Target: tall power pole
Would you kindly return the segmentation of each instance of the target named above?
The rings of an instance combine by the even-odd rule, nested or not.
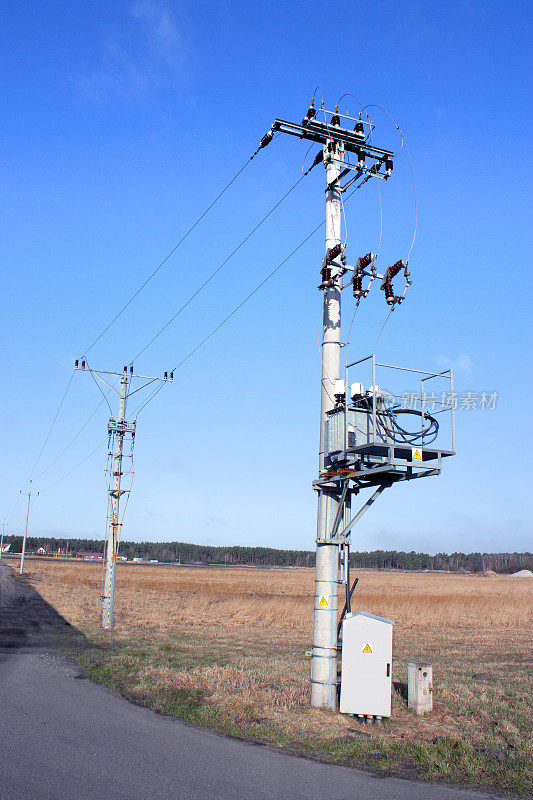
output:
[[[116,422],[111,418],[108,427],[109,433],[114,439],[114,449],[111,478],[109,493],[109,513],[108,532],[105,555],[102,601],[102,627],[110,631],[113,627],[116,566],[116,558],[118,550],[119,534],[119,515],[121,491],[122,466],[124,439],[127,428],[134,438],[136,422],[126,423],[126,410],[128,387],[128,374],[122,374],[119,398],[119,409]]]
[[[337,633],[338,611],[338,545],[333,543],[330,536],[339,505],[337,494],[321,491],[318,495],[313,648],[311,668],[311,706],[337,709]],[[324,290],[323,301],[322,364],[319,463],[319,473],[324,472],[325,435],[327,414],[334,406],[335,382],[341,378],[341,301],[340,278],[343,269],[333,263],[327,276],[327,285]],[[333,140],[324,146],[323,156],[326,174],[325,263],[331,263],[329,253],[340,252],[341,240],[341,197],[339,177],[344,156],[344,148],[341,142]],[[334,117],[335,127],[339,127],[338,118]]]
[[[113,630],[116,571],[116,565],[122,522],[120,518],[120,501],[123,494],[129,493],[131,489],[123,489],[121,484],[124,473],[123,466],[125,440],[128,435],[131,439],[131,457],[133,457],[133,446],[136,428],[136,421],[128,422],[126,418],[127,401],[129,397],[156,381],[173,381],[173,373],[165,372],[163,379],[133,374],[133,366],[125,366],[122,373],[91,369],[85,360],[76,360],[75,369],[90,371],[95,379],[99,379],[119,396],[119,405],[117,418],[111,417],[108,424],[109,443],[113,448],[109,453],[111,464],[108,489],[108,514],[107,537],[104,558],[104,569],[102,593],[102,627],[106,630]],[[120,376],[120,389],[118,390],[103,377],[105,375]],[[135,390],[130,389],[133,378],[147,381]]]
[[[3,519],[2,526],[2,530],[0,538],[0,562],[2,558],[3,546],[3,542],[5,531],[5,527],[6,523]]]
[[[341,549],[347,559],[349,537],[347,533],[353,524],[346,522],[351,513],[351,496],[359,491],[359,485],[350,486],[348,480],[328,480],[328,468],[325,463],[326,443],[326,426],[328,415],[338,404],[337,384],[341,375],[341,300],[342,276],[350,269],[359,280],[365,274],[373,279],[378,275],[364,270],[371,262],[359,260],[357,268],[348,266],[341,242],[342,193],[351,185],[355,190],[372,178],[388,179],[393,169],[392,152],[375,147],[364,131],[371,133],[373,125],[367,121],[339,114],[337,107],[333,113],[322,106],[318,120],[313,100],[301,124],[276,119],[263,141],[271,141],[275,133],[285,133],[323,146],[314,163],[324,162],[326,174],[325,255],[322,266],[323,309],[322,364],[319,462],[319,480],[313,483],[318,494],[313,645],[311,667],[311,705],[337,710],[338,587]],[[341,127],[340,116],[355,122],[353,129]],[[340,525],[344,519],[346,533],[339,533]],[[341,187],[341,180],[349,175],[349,179]],[[343,579],[345,583],[347,570],[345,565]],[[347,160],[346,153],[353,158]]]
[[[27,501],[27,507],[25,523],[25,530],[23,540],[19,574],[22,575],[23,573],[26,545],[28,526],[31,497],[32,495],[31,489],[31,485],[32,481],[30,479],[30,488],[27,493],[28,500]],[[39,495],[39,491],[35,494]]]

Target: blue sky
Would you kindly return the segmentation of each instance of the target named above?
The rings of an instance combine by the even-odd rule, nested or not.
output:
[[[530,491],[526,481],[530,440],[526,411],[532,388],[528,371],[530,330],[529,276],[531,207],[528,189],[531,119],[527,99],[529,2],[377,2],[367,11],[343,0],[332,8],[305,3],[175,2],[154,1],[6,3],[1,12],[4,35],[2,122],[2,356],[0,513],[18,533],[25,519],[18,492],[25,488],[72,371],[73,363],[254,150],[275,117],[300,121],[318,83],[330,108],[345,91],[386,108],[404,131],[414,166],[418,204],[418,233],[410,263],[414,284],[383,330],[377,353],[382,360],[427,369],[455,366],[457,391],[499,392],[497,409],[457,412],[457,453],[439,477],[391,488],[353,533],[354,549],[529,550]],[[321,295],[316,289],[323,249],[322,233],[315,235],[234,318],[176,373],[175,381],[138,415],[135,488],[127,512],[123,538],[313,548],[316,500],[310,486],[316,471],[320,367],[318,341]],[[299,177],[307,145],[281,137],[260,154],[89,355],[94,367],[120,370]],[[33,475],[35,491],[30,528],[34,535],[103,537],[105,529],[104,446],[78,466],[105,437],[109,410],[103,404],[63,455],[57,458],[102,399],[89,375],[77,372]],[[324,170],[315,169],[176,321],[134,365],[139,372],[156,375],[180,362],[319,222],[323,214]],[[413,193],[405,149],[397,159],[392,180],[382,187],[383,229],[380,260],[384,266],[407,254],[413,233]],[[376,248],[381,228],[377,187],[371,183],[345,206],[350,259]],[[370,353],[388,311],[377,286],[357,312],[348,351],[352,360]],[[387,116],[373,108],[376,143],[397,150],[402,140]],[[343,315],[349,326],[354,304],[346,292]],[[358,112],[357,100],[346,96],[340,110]]]

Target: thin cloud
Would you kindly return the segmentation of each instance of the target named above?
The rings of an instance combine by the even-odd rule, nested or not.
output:
[[[129,9],[128,16],[124,21],[124,31],[102,43],[101,64],[98,68],[89,70],[79,75],[76,82],[78,90],[95,103],[114,98],[129,101],[148,95],[179,77],[185,61],[183,41],[172,11],[166,3],[155,0],[137,0]]]
[[[442,369],[452,368],[456,372],[461,372],[467,374],[471,374],[473,370],[473,364],[469,355],[465,353],[460,353],[455,359],[442,355],[437,355],[437,362]]]

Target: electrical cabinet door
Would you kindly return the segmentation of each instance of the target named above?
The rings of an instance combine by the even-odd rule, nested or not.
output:
[[[348,616],[343,622],[342,661],[340,707],[342,713],[382,716],[387,717],[391,716],[392,657],[392,635],[394,623],[390,620],[364,612],[359,612]]]

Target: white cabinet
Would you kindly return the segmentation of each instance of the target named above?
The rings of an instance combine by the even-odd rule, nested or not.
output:
[[[344,713],[387,717],[391,716],[392,656],[392,647],[393,621],[365,612],[358,612],[346,616],[343,622],[342,635],[342,661],[340,711]]]

